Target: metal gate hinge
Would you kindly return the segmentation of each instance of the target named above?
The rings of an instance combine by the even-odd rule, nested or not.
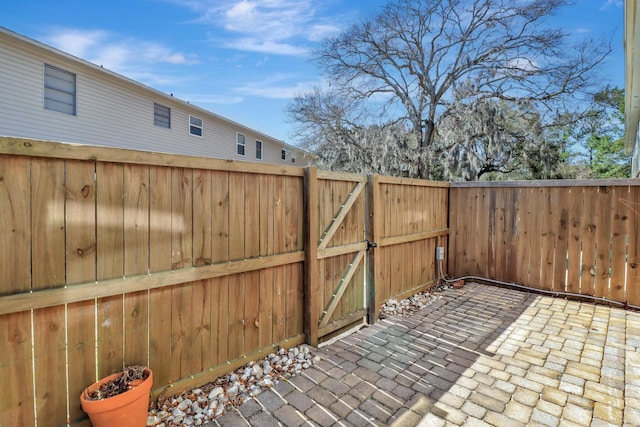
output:
[[[377,243],[369,241],[370,240],[365,240],[367,244],[367,250],[374,248],[377,248]]]

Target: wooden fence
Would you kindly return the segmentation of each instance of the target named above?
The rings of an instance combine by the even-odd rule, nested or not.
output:
[[[592,181],[566,181],[452,184],[450,192],[450,211],[451,243],[449,255],[449,271],[455,276],[474,275],[546,290],[567,292],[604,298],[640,306],[640,180]]]
[[[146,364],[154,370],[154,395],[176,393],[203,383],[276,349],[318,340],[363,319],[368,307],[371,322],[377,318],[378,304],[388,297],[405,295],[434,284],[433,254],[436,242],[446,244],[446,184],[342,174],[299,168],[198,158],[0,137],[0,347],[0,426],[89,424],[78,403],[82,388],[128,364]],[[380,257],[373,257],[365,236],[373,243],[377,237]]]
[[[369,230],[369,240],[376,243],[377,248],[369,258],[372,280],[375,285],[375,301],[371,306],[371,310],[377,310],[370,316],[376,319],[380,303],[389,298],[404,298],[435,285],[438,273],[435,258],[436,246],[447,248],[449,231],[447,219],[449,183],[441,182],[379,176],[375,176],[370,179],[371,201],[372,205]]]

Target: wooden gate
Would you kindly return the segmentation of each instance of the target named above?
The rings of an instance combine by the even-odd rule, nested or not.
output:
[[[362,322],[366,314],[365,301],[365,256],[368,246],[365,237],[366,197],[367,176],[323,171],[308,167],[307,172],[306,199],[308,204],[307,229],[309,242],[317,242],[317,246],[310,243],[307,253],[307,283],[311,288],[306,301],[306,314],[310,321],[306,322],[308,342],[313,345],[317,345],[318,340],[340,330]]]

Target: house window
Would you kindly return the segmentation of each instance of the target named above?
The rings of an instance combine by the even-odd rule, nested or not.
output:
[[[203,123],[202,119],[199,118],[194,116],[189,115],[189,134],[195,136],[202,137],[203,133]]]
[[[296,158],[295,156],[291,156],[291,163],[296,163]]]
[[[256,140],[256,159],[262,160],[263,159],[262,150],[262,141],[260,141]]]
[[[287,150],[283,149],[281,151],[281,158],[282,160],[286,160],[286,151]]]
[[[161,127],[167,128],[171,128],[171,111],[169,107],[163,106],[159,104],[154,103],[154,125]]]
[[[44,108],[47,109],[72,115],[76,115],[76,75],[58,68],[45,64],[44,67]]]
[[[245,135],[240,133],[237,133],[237,154],[243,156],[245,155]]]

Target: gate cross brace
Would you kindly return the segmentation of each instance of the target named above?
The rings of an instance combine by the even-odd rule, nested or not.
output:
[[[345,202],[338,211],[335,217],[334,217],[330,226],[324,233],[319,242],[318,251],[326,248],[329,242],[336,232],[349,211],[366,185],[366,182],[358,182],[347,198]]]
[[[339,283],[328,305],[322,315],[319,322],[319,327],[326,326],[336,308],[350,281],[364,256],[365,251],[358,251],[354,256],[348,268]]]

